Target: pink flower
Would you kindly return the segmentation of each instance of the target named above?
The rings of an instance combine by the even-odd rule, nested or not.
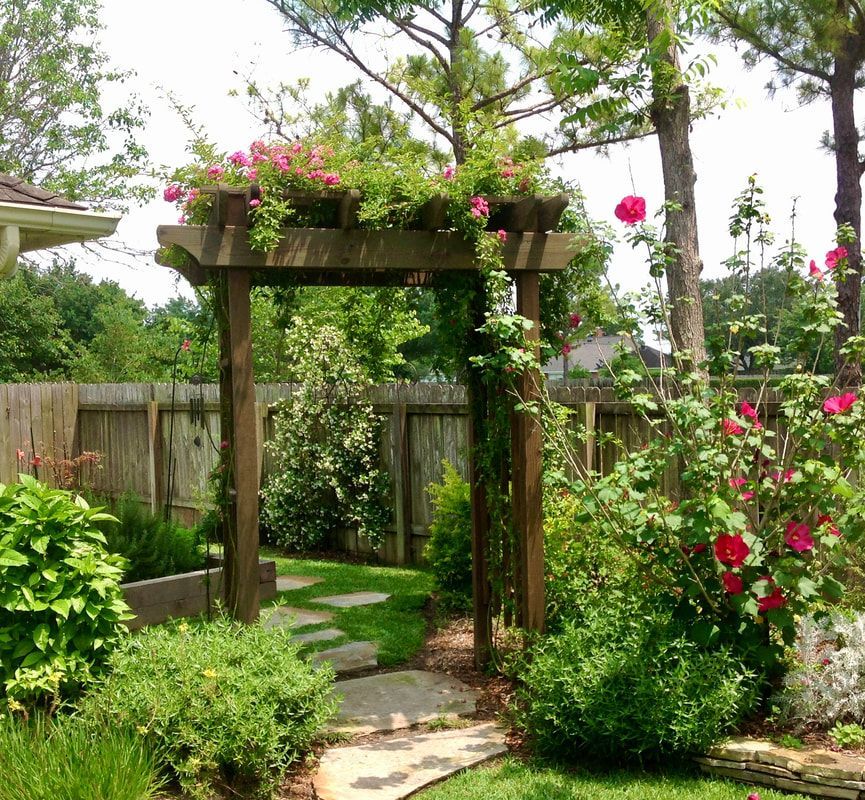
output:
[[[749,490],[741,494],[741,499],[746,502],[752,499],[755,495],[754,491]]]
[[[502,169],[500,173],[502,177],[509,178],[514,176],[515,172],[513,166],[507,166]]]
[[[184,339],[184,340],[181,345],[181,350],[184,351],[189,351],[191,343],[189,339]]]
[[[752,420],[754,429],[761,429],[762,425],[759,420],[757,412],[750,404],[743,400],[740,407],[740,412],[742,416]]]
[[[738,423],[733,420],[725,418],[723,419],[721,424],[724,434],[729,435],[736,435],[743,434],[744,430]]]
[[[741,577],[729,571],[722,573],[722,580],[725,591],[729,594],[734,595],[741,594],[744,590],[744,585]]]
[[[746,800],[761,800],[759,793],[755,792],[751,792],[747,797]]]
[[[616,206],[614,212],[616,217],[628,225],[633,225],[646,219],[646,209],[645,198],[630,195],[623,198],[620,203]]]
[[[163,197],[166,202],[175,202],[181,198],[183,191],[180,185],[175,183],[176,184],[171,184],[164,189]]]
[[[260,199],[254,198],[249,201],[249,204],[248,204],[250,208],[257,208],[261,203]]]
[[[499,229],[496,234],[499,241],[503,243],[507,242],[507,233],[504,229]]]
[[[715,556],[720,562],[734,568],[741,567],[750,552],[750,550],[741,535],[737,534],[732,535],[728,534],[722,534],[717,539],[714,546]]]
[[[791,468],[786,470],[783,474],[778,471],[773,472],[771,475],[772,479],[778,482],[783,480],[784,483],[791,481],[795,473],[794,469]]]
[[[567,355],[571,352],[571,348],[572,349],[570,344],[566,342],[562,346],[561,351],[563,355]]]
[[[200,190],[197,188],[192,188],[189,192],[187,196],[187,205],[197,199],[200,195]]]
[[[487,201],[483,197],[475,196],[470,199],[471,209],[471,214],[476,218],[485,217],[489,215],[489,206]]]
[[[220,443],[220,449],[223,450],[227,450],[229,447],[229,442],[226,440],[222,440]]]
[[[34,467],[41,467],[43,463],[42,458],[38,454],[34,454],[33,458],[31,459],[30,464]]]
[[[222,177],[224,173],[224,169],[220,165],[214,164],[209,167],[206,174],[209,179],[217,180]]]
[[[762,597],[758,597],[758,609],[761,614],[767,611],[783,607],[787,601],[782,592],[781,588],[776,586],[770,594]],[[767,576],[760,579],[766,582],[769,586],[773,586],[775,582],[771,577]]]
[[[258,170],[254,168],[250,168],[247,172],[247,179],[251,181],[255,181],[258,176]]]
[[[817,523],[818,527],[825,525],[828,525],[827,530],[828,534],[838,537],[842,536],[840,531],[830,515],[820,515],[817,519]]]
[[[815,278],[819,281],[822,281],[824,277],[823,273],[817,266],[815,260],[811,259],[809,267],[809,272],[810,276]]]
[[[25,453],[22,449],[18,448],[17,450],[16,448],[16,456],[18,461],[23,461],[26,457]]]
[[[442,176],[444,179],[449,181],[454,180],[456,171],[454,167],[449,165],[443,170]]]
[[[178,218],[177,222],[181,225],[186,224],[187,220],[187,219],[186,215],[180,215]]]
[[[786,529],[785,542],[795,551],[801,553],[810,550],[814,547],[814,541],[811,535],[809,526],[803,523],[792,520],[787,523]]]
[[[581,316],[577,313],[571,313],[569,316],[569,326],[573,329],[579,327],[581,323]]]
[[[730,478],[728,481],[729,486],[732,488],[738,488],[742,486],[747,483],[747,479],[743,477],[739,477],[735,478]]]
[[[294,155],[298,154],[302,151],[303,147],[301,142],[298,141],[293,144],[290,152]]]
[[[857,398],[856,394],[852,393],[846,393],[839,396],[834,396],[827,398],[822,407],[824,412],[832,414],[842,413],[850,408],[856,402]]]
[[[846,248],[842,246],[840,246],[826,253],[825,260],[825,265],[830,269],[834,269],[837,265],[838,261],[848,257],[848,252]]]
[[[704,543],[697,543],[692,549],[692,553],[696,555],[701,553],[705,551],[708,546]]]
[[[228,156],[228,161],[236,166],[250,167],[252,163],[248,156],[241,151],[237,151]]]
[[[331,186],[339,184],[341,180],[339,174],[335,173],[326,173],[323,178],[325,185]]]

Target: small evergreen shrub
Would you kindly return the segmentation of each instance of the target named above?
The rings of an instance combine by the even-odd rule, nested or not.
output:
[[[801,619],[798,628],[794,663],[785,675],[783,688],[776,701],[782,719],[799,730],[816,725],[825,730],[838,723],[865,724],[865,613],[860,612],[849,615],[835,614],[818,619],[811,616]]]
[[[93,725],[136,730],[160,756],[170,776],[193,798],[209,798],[214,787],[225,784],[236,788],[250,784],[266,795],[274,786],[283,770],[307,752],[315,735],[336,709],[330,694],[334,675],[329,668],[316,668],[298,656],[298,647],[290,641],[290,632],[282,629],[266,630],[259,625],[239,625],[225,618],[195,626],[185,624],[151,627],[131,638],[111,656],[109,673],[81,704],[81,715]]]
[[[520,719],[523,726],[533,737],[541,754],[569,757],[580,754],[611,761],[634,760],[652,761],[702,752],[751,711],[758,697],[759,681],[728,648],[704,649],[689,639],[680,626],[659,612],[625,609],[614,603],[609,609],[595,609],[586,614],[581,624],[566,623],[560,633],[548,637],[535,649],[531,661],[523,668]]]
[[[0,718],[0,800],[150,800],[157,797],[162,784],[153,755],[138,734],[109,726],[93,731],[75,717],[57,716],[48,721],[40,715],[28,722],[16,717]]]
[[[429,563],[445,599],[455,607],[466,608],[471,607],[472,591],[471,513],[470,486],[446,459],[443,463],[443,474],[442,483],[431,483],[427,488],[433,507],[433,515],[430,527],[430,537],[423,554]]]
[[[108,550],[125,558],[130,562],[123,580],[130,582],[167,576],[202,569],[204,565],[204,558],[200,550],[200,538],[197,529],[190,530],[164,520],[152,512],[133,497],[123,495],[117,502],[114,512],[120,523],[103,525]]]
[[[125,630],[121,623],[132,616],[122,597],[120,583],[126,561],[105,551],[105,538],[96,526],[114,519],[68,491],[50,488],[27,475],[20,475],[21,484],[0,485],[0,688],[11,700],[28,702],[62,696],[89,682]]]

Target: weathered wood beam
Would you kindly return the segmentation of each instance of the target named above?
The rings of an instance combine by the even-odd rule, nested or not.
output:
[[[450,200],[447,194],[440,194],[429,199],[423,206],[420,213],[421,221],[421,225],[425,230],[434,231],[445,227],[447,219],[447,212]]]
[[[352,229],[356,227],[361,198],[361,194],[359,190],[355,189],[351,189],[344,194],[339,203],[337,214],[339,227],[344,230]]]
[[[236,267],[265,270],[282,268],[331,271],[378,270],[417,272],[419,265],[424,271],[461,270],[472,271],[478,269],[474,246],[454,231],[352,230],[285,228],[276,250],[267,253],[251,250],[245,227],[227,226],[223,229],[211,226],[158,226],[157,239],[162,246],[177,245],[186,251],[204,269],[218,269]],[[502,247],[504,268],[509,271],[555,271],[564,269],[574,255],[573,238],[570,234],[511,233]]]
[[[555,196],[542,198],[539,206],[537,210],[537,218],[536,231],[543,233],[555,230],[562,216],[570,201],[570,196],[564,192]]]

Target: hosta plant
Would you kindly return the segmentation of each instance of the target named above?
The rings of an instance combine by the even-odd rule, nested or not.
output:
[[[131,617],[119,586],[126,560],[106,552],[104,537],[96,524],[114,519],[68,491],[50,488],[30,476],[20,475],[20,483],[0,487],[0,686],[13,704],[45,698],[53,700],[89,682],[123,632],[122,621]]]

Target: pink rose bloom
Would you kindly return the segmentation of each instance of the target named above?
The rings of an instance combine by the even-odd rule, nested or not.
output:
[[[290,151],[293,155],[297,155],[302,151],[303,147],[302,142],[296,141],[292,146]]]
[[[637,196],[626,196],[622,200],[615,208],[614,213],[617,218],[627,224],[632,225],[645,220],[646,216],[646,206],[644,198]]]
[[[256,208],[260,206],[261,202],[258,198],[254,198],[249,201],[249,207],[252,208]]]
[[[500,242],[505,243],[507,240],[507,232],[500,228],[497,232],[497,237]]]
[[[744,433],[744,429],[739,424],[733,420],[726,418],[722,420],[721,426],[725,435],[739,435]]]
[[[252,168],[247,171],[247,179],[251,181],[255,181],[258,176],[258,169]]]
[[[801,553],[810,550],[814,547],[814,541],[811,535],[809,526],[803,523],[791,520],[787,524],[786,528],[785,541],[794,551]]]
[[[841,533],[836,524],[835,525],[831,516],[829,515],[822,515],[818,517],[817,522],[818,527],[820,526],[827,525],[827,532],[833,536],[840,537]]]
[[[188,218],[184,215],[180,215],[178,218],[177,222],[181,225],[186,224]]]
[[[286,172],[290,170],[290,162],[288,157],[284,154],[277,154],[272,157],[272,161],[275,166],[282,172]]]
[[[187,196],[187,202],[190,203],[192,202],[200,196],[200,190],[197,188],[192,188],[189,192]]]
[[[163,197],[166,202],[175,202],[180,199],[183,193],[182,187],[178,184],[172,184],[164,188]]]
[[[741,594],[744,590],[744,585],[741,577],[731,572],[727,571],[721,575],[725,591],[729,594],[734,595]]]
[[[265,143],[261,140],[256,140],[251,143],[250,148],[250,153],[261,153],[266,151],[267,147]]]
[[[580,326],[581,322],[581,316],[577,313],[571,313],[569,316],[569,325],[572,329]]]
[[[181,350],[184,351],[189,351],[190,349],[191,343],[189,339],[184,339],[181,345]]]
[[[843,395],[830,397],[826,399],[822,407],[824,412],[832,414],[842,413],[850,408],[856,402],[857,398],[856,394],[852,393],[846,393]]]
[[[483,198],[479,196],[475,196],[470,199],[470,203],[472,207],[471,212],[474,217],[487,216],[489,215],[489,206],[487,201]]]
[[[228,156],[228,161],[236,166],[249,167],[252,163],[248,156],[241,151],[237,151]]]
[[[333,186],[339,184],[341,179],[337,173],[328,173],[324,175],[324,183],[329,186]]]
[[[571,345],[568,343],[564,343],[562,346],[561,351],[563,355],[568,355],[571,351]]]
[[[503,168],[500,173],[502,177],[507,178],[513,177],[515,173],[513,167],[509,166]]]
[[[207,173],[207,177],[214,180],[217,180],[222,177],[224,173],[224,169],[220,165],[214,164],[208,168]]]
[[[721,534],[714,544],[715,556],[720,562],[734,568],[741,567],[749,554],[750,550],[741,535],[737,534],[732,535],[728,534]]]
[[[834,269],[837,265],[837,261],[848,258],[848,251],[844,246],[840,246],[826,253],[825,260],[825,265],[830,269]]]
[[[260,152],[257,152],[252,154],[252,163],[255,164],[266,162],[268,158],[265,154]]]
[[[456,171],[454,167],[449,165],[443,170],[442,177],[446,180],[450,181],[454,179]]]
[[[810,276],[815,278],[819,281],[822,281],[824,277],[823,273],[817,266],[815,260],[811,259],[809,267],[809,272]]]
[[[319,169],[315,169],[307,173],[306,177],[310,180],[314,180],[323,179],[325,175],[323,171]]]
[[[756,792],[752,792],[747,796],[746,800],[761,800],[760,794]]]

